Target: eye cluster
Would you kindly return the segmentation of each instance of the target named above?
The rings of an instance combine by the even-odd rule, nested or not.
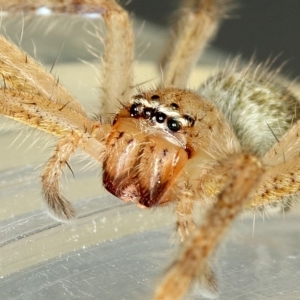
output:
[[[150,102],[141,95],[136,95],[131,102],[131,106],[129,108],[130,116],[136,118],[143,118],[149,120],[158,124],[163,124],[165,123],[168,129],[173,132],[177,132],[184,127],[194,127],[195,120],[190,116],[186,114],[182,115],[178,112],[179,106],[175,103],[171,103],[170,106],[161,105],[159,101],[160,97],[156,95],[151,96]]]

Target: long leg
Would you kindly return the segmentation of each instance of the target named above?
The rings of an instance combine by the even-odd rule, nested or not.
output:
[[[68,105],[54,102],[44,97],[38,93],[38,91],[25,92],[21,90],[8,88],[7,86],[0,87],[0,113],[8,117],[56,136],[63,137],[75,133],[82,136],[82,140],[81,147],[85,152],[99,161],[101,161],[101,155],[106,134],[110,128],[110,124],[102,124],[98,121],[93,121],[74,110],[69,108]]]
[[[197,229],[194,220],[194,214],[193,216],[195,201],[195,194],[188,182],[184,182],[182,186],[179,187],[179,191],[177,195],[178,199],[175,210],[176,210],[177,220],[177,230],[181,238],[181,242],[185,243],[193,232]],[[207,295],[217,295],[217,284],[216,279],[214,273],[211,268],[209,263],[207,260],[206,266],[204,266],[202,273],[197,276],[200,285],[201,291]]]
[[[47,204],[54,215],[60,219],[68,219],[74,216],[74,212],[69,202],[59,191],[59,180],[62,173],[62,169],[78,146],[97,160],[101,162],[103,156],[105,136],[110,127],[97,121],[92,121],[87,118],[79,103],[59,85],[58,81],[19,49],[2,38],[2,54],[0,58],[3,81],[0,100],[0,112],[4,115],[55,135],[62,137],[54,154],[47,164],[42,176],[43,188]],[[25,11],[34,11],[43,5],[51,9],[55,12],[80,13],[97,12],[104,16],[107,27],[106,52],[104,58],[103,98],[108,105],[105,110],[106,113],[114,113],[117,108],[116,103],[128,101],[131,88],[131,72],[133,48],[131,25],[126,12],[113,0],[109,1],[100,0],[100,1],[34,1],[0,1],[0,5],[3,10],[21,9]],[[119,51],[122,47],[123,51]]]
[[[176,17],[178,20],[175,24],[169,44],[166,50],[162,61],[163,71],[163,85],[167,87],[170,86],[175,86],[179,88],[185,88],[188,77],[199,56],[204,48],[215,34],[219,26],[221,20],[226,14],[229,8],[227,0],[182,0],[183,3]]]
[[[75,215],[70,203],[63,197],[59,191],[59,182],[62,172],[62,168],[66,165],[69,158],[73,154],[77,147],[83,149],[86,153],[95,158],[98,162],[102,162],[104,150],[105,136],[111,125],[102,125],[97,121],[92,121],[64,105],[56,103],[38,95],[15,90],[11,90],[4,86],[0,91],[0,113],[12,118],[60,137],[61,139],[52,158],[48,162],[42,176],[43,189],[46,201],[51,211],[52,215],[59,219],[69,219]]]
[[[23,91],[29,93],[37,93],[54,102],[64,105],[66,104],[69,108],[76,111],[85,117],[86,115],[81,106],[76,100],[63,86],[59,84],[58,79],[48,72],[38,63],[17,47],[0,35],[0,70],[1,78],[3,81],[2,85],[8,88],[15,90],[19,92]]]
[[[105,135],[111,125],[103,125],[99,122],[89,120],[78,102],[59,84],[52,75],[47,72],[24,53],[4,39],[0,37],[0,48],[4,51],[0,53],[1,72],[3,81],[0,91],[0,113],[6,116],[26,124],[62,138],[57,148],[55,155],[51,158],[46,167],[42,176],[43,187],[46,201],[53,215],[60,219],[70,219],[74,214],[71,204],[60,194],[58,180],[60,179],[62,168],[67,162],[70,156],[76,149],[79,144],[82,149],[100,162],[103,155],[103,147]]]
[[[181,254],[170,268],[164,281],[157,291],[155,300],[177,300],[182,298],[187,292],[195,278],[204,273],[205,273],[208,259],[228,228],[247,202],[251,194],[256,187],[263,172],[262,164],[255,158],[248,155],[241,155],[233,160],[232,174],[229,181],[223,190],[219,195],[217,201],[214,205],[208,212],[206,217],[203,223],[187,243]]]
[[[271,166],[278,165],[291,160],[295,159],[299,157],[300,149],[300,121],[297,121],[281,138],[265,155],[263,159],[264,164]]]
[[[249,207],[254,208],[283,200],[300,192],[300,120],[289,129],[289,130],[265,155],[262,162],[269,168],[264,175],[256,192],[249,203],[248,202]]]
[[[277,205],[281,201],[286,201],[289,197],[300,193],[300,120],[294,124],[278,142],[266,153],[262,159],[264,165],[267,169],[261,179],[260,183],[245,207],[247,209],[251,208],[255,209],[266,205],[273,204]],[[198,191],[198,196],[205,199],[214,199],[217,195],[224,184],[228,179],[228,171],[231,169],[226,169],[226,167],[216,161],[213,166],[208,166],[209,172],[199,180],[197,180],[197,175],[193,180],[199,184],[194,189]],[[193,171],[189,173],[193,176]],[[282,206],[284,207],[284,202]]]
[[[1,10],[33,12],[42,7],[46,7],[50,9],[55,13],[83,14],[92,13],[99,13],[104,19],[106,25],[107,31],[105,43],[105,52],[103,60],[103,76],[101,84],[102,88],[102,100],[101,115],[106,118],[106,114],[115,114],[118,110],[119,103],[128,103],[132,87],[132,70],[134,50],[134,46],[132,28],[127,12],[113,0],[53,0],[49,1],[45,0],[11,0],[13,1],[0,0],[0,6]]]

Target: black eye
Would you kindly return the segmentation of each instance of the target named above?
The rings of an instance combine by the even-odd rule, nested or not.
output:
[[[136,94],[138,95],[134,95],[133,98],[137,100],[144,98],[145,97],[141,94]]]
[[[179,106],[179,105],[175,103],[171,103],[170,105],[173,110],[178,110]]]
[[[166,117],[166,115],[165,114],[161,112],[157,112],[156,115],[156,121],[159,123],[163,123],[165,121]]]
[[[194,126],[195,121],[192,117],[188,115],[184,115],[183,117],[188,121],[191,127]]]
[[[156,100],[160,99],[160,96],[155,94],[156,95],[152,95],[151,98],[152,100]]]
[[[140,113],[140,108],[141,104],[135,103],[130,107],[130,115],[133,117],[139,117]]]
[[[154,112],[152,108],[145,108],[143,111],[143,116],[145,119],[149,119],[153,117]]]
[[[174,132],[176,132],[180,130],[181,129],[181,125],[180,122],[173,118],[169,118],[167,122],[167,125],[170,130]]]

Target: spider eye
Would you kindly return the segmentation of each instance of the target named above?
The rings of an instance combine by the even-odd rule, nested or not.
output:
[[[179,106],[177,103],[171,103],[170,105],[173,110],[178,110]]]
[[[165,114],[161,112],[157,112],[156,115],[156,121],[159,123],[163,123],[164,122],[166,118],[166,114]]]
[[[143,112],[143,116],[145,119],[149,119],[153,117],[154,112],[152,108],[148,108],[148,107],[144,109]]]
[[[151,96],[151,100],[159,100],[160,98],[160,96],[155,94]]]
[[[140,113],[140,108],[141,104],[135,103],[131,105],[130,109],[130,113],[131,117],[139,117]]]
[[[191,127],[193,127],[195,123],[195,121],[192,117],[188,115],[184,115],[183,117],[188,121]]]
[[[167,125],[170,130],[174,132],[176,132],[180,130],[181,129],[181,125],[180,122],[173,118],[169,118],[167,122]]]
[[[142,99],[145,97],[141,94],[136,94],[138,95],[134,95],[133,98],[137,100]]]

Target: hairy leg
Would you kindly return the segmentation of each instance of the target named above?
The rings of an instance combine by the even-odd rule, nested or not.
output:
[[[14,90],[18,92],[25,92],[29,94],[37,94],[61,105],[61,107],[66,104],[71,109],[86,117],[86,114],[83,110],[80,104],[63,86],[59,84],[58,79],[48,72],[39,64],[16,46],[11,43],[2,36],[0,36],[0,72],[2,79],[2,89],[4,88]]]
[[[132,72],[134,49],[134,45],[132,27],[128,14],[115,0],[50,0],[11,0],[13,1],[0,0],[0,8],[4,11],[23,11],[28,13],[37,11],[41,7],[47,7],[54,13],[84,14],[93,13],[97,13],[103,17],[106,25],[107,31],[105,43],[105,52],[103,58],[103,69],[101,86],[102,88],[102,99],[101,116],[106,118],[108,114],[114,114],[119,110],[121,102],[127,104],[130,98],[132,87]]]
[[[299,193],[300,191],[300,160],[299,156],[300,146],[300,121],[297,121],[286,133],[265,155],[262,160],[264,164],[268,168],[263,176],[257,190],[246,207],[254,208],[283,201],[282,207],[284,207],[286,201],[289,197]]]
[[[59,181],[63,171],[63,168],[68,165],[68,161],[78,146],[81,138],[76,135],[68,135],[60,140],[55,150],[55,152],[46,165],[41,176],[44,196],[44,198],[52,216],[59,220],[64,220],[73,218],[75,215],[75,213],[70,202],[65,198],[59,190]]]
[[[207,274],[207,261],[226,231],[242,209],[257,186],[263,172],[262,164],[255,158],[251,156],[241,154],[232,161],[232,175],[222,191],[219,195],[217,201],[208,212],[204,221],[187,242],[182,252],[173,264],[167,274],[162,284],[156,292],[155,300],[176,300],[181,299],[186,294],[194,280],[198,277]],[[211,282],[212,286],[216,282]]]
[[[175,210],[176,210],[177,219],[176,228],[181,238],[181,242],[184,244],[188,239],[193,234],[196,229],[196,225],[194,221],[195,195],[192,189],[192,186],[189,185],[188,182],[184,182],[183,186],[179,186],[178,199]],[[201,293],[211,297],[217,295],[217,283],[214,272],[212,270],[208,261],[206,265],[203,269],[203,272],[196,276],[199,284],[195,287],[201,290]]]
[[[171,86],[175,86],[179,88],[185,88],[190,73],[203,49],[214,36],[219,26],[221,20],[229,9],[228,1],[224,0],[183,0],[181,7],[176,16],[176,22],[172,32],[171,39],[162,60],[163,72],[163,85],[167,87]]]
[[[269,205],[279,205],[284,209],[288,199],[292,196],[299,194],[300,190],[300,158],[287,162],[273,167],[267,170],[263,176],[260,184],[249,202],[246,207],[255,209]]]
[[[62,172],[62,168],[66,165],[68,160],[78,146],[99,162],[102,162],[106,134],[110,129],[110,125],[95,121],[89,119],[79,103],[58,82],[56,78],[15,46],[2,37],[0,37],[0,61],[2,80],[2,84],[0,88],[0,113],[8,117],[61,138],[55,153],[48,162],[42,176],[43,187],[46,201],[53,215],[60,220],[65,219],[69,219],[74,216],[74,211],[70,203],[63,196],[59,191],[59,182]]]
[[[180,187],[179,189],[178,198],[175,209],[177,217],[177,225],[176,223],[177,231],[181,237],[181,241],[184,242],[187,238],[194,230],[196,227],[194,221],[193,215],[194,203],[194,195],[193,191],[189,188],[187,183],[184,183],[184,187]]]

